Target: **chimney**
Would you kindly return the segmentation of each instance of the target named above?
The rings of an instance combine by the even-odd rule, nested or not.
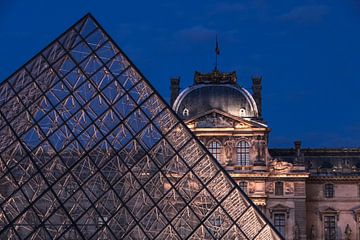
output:
[[[252,85],[253,96],[255,101],[257,105],[259,116],[260,119],[262,116],[262,98],[261,94],[262,86],[261,84],[262,78],[261,76],[253,76],[252,79],[253,87]]]
[[[297,140],[298,141],[294,141],[294,145],[296,153],[296,156],[300,157],[298,156],[300,156],[301,146],[301,141]]]
[[[170,106],[172,107],[176,99],[179,94],[180,88],[180,77],[174,77],[169,81],[171,81],[170,92],[171,90]]]
[[[294,163],[296,165],[304,165],[304,158],[301,152],[301,141],[297,140],[298,141],[294,141],[295,154],[295,158]]]

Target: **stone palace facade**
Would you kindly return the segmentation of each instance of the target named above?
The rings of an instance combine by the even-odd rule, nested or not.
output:
[[[344,239],[360,239],[360,149],[301,149],[301,141],[295,141],[293,148],[285,149],[269,149],[268,142],[270,129],[262,117],[261,77],[253,77],[252,94],[238,84],[235,72],[223,73],[215,69],[212,73],[204,74],[195,72],[193,85],[180,92],[180,78],[171,78],[171,104],[176,112],[193,132],[235,180],[243,190],[273,223],[286,239],[323,239],[327,240]]]

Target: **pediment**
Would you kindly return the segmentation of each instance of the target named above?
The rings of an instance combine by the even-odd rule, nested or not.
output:
[[[239,117],[233,116],[227,113],[220,110],[215,109],[198,115],[186,121],[186,124],[193,125],[197,128],[235,128],[239,129],[256,128],[267,128],[267,125],[250,119],[244,119]]]
[[[323,209],[319,211],[320,219],[322,222],[324,215],[334,215],[338,218],[336,219],[339,220],[339,217],[340,211],[336,209],[329,206],[330,207],[323,208]]]
[[[290,208],[289,207],[279,203],[280,204],[277,204],[269,208],[269,210],[271,217],[273,217],[273,213],[280,212],[286,213],[287,217],[289,217]]]

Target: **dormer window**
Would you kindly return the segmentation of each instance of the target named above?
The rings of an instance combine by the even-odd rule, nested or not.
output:
[[[183,116],[189,116],[189,110],[186,108],[184,108],[183,112]]]
[[[246,110],[243,108],[241,108],[240,111],[240,117],[242,117],[246,116]]]

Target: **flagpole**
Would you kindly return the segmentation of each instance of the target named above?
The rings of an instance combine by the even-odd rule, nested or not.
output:
[[[216,36],[216,42],[215,55],[216,60],[215,63],[215,70],[217,70],[218,59],[217,52],[217,34]]]
[[[216,33],[216,42],[215,55],[216,59],[214,60],[216,60],[215,65],[215,70],[218,70],[218,55],[220,54],[220,50],[218,42],[218,36]]]

